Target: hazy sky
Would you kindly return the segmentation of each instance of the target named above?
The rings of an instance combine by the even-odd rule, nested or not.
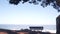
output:
[[[39,3],[39,5],[35,5],[27,3],[24,4],[20,3],[20,4],[16,6],[17,5],[13,5],[9,4],[8,0],[0,0],[0,24],[26,24],[39,25],[37,24],[42,25],[55,25],[56,23],[56,18],[58,15],[57,9],[56,11],[52,6],[47,6],[49,7],[43,8],[42,5],[41,7]]]

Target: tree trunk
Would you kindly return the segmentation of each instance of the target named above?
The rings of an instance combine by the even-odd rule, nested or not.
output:
[[[56,34],[60,34],[60,14],[56,19]]]

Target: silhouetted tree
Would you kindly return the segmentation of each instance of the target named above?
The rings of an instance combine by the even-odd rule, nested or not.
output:
[[[10,0],[9,3],[11,4],[15,4],[16,5],[22,0]]]
[[[30,1],[28,0],[23,0],[23,3]]]
[[[18,5],[19,2],[22,1],[24,1],[21,3],[30,2],[28,3],[33,3],[35,5],[39,4],[38,3],[38,2],[42,2],[41,5],[41,6],[46,7],[49,5],[54,6],[52,7],[58,10],[59,13],[60,11],[60,0],[9,0],[10,5],[11,4]]]
[[[56,3],[59,7],[60,5],[60,0],[56,0]]]
[[[60,14],[56,19],[56,34],[60,34]]]

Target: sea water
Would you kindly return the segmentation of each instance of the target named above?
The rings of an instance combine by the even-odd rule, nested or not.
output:
[[[29,29],[30,26],[34,26],[36,25],[10,25],[12,24],[8,25],[9,24],[5,25],[7,24],[0,24],[0,29],[5,29],[16,30],[25,29]],[[44,27],[42,31],[46,31],[56,33],[56,25],[42,25],[43,27]],[[37,26],[41,26],[41,25],[37,25]]]

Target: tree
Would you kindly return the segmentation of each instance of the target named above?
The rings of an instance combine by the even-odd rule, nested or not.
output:
[[[56,34],[60,34],[60,14],[56,19]]]
[[[18,5],[18,3],[22,0],[10,0],[9,3],[12,4]]]
[[[35,5],[39,4],[40,1],[41,3],[42,1],[41,6],[46,7],[49,5],[53,6],[54,9],[55,7],[56,11],[57,9],[59,13],[60,11],[60,0],[30,0],[32,1],[28,0],[9,0],[10,5],[11,4],[18,5],[20,3],[18,2],[24,1],[22,2],[24,5],[25,2],[32,3]]]
[[[60,7],[60,0],[56,0],[56,4]]]

